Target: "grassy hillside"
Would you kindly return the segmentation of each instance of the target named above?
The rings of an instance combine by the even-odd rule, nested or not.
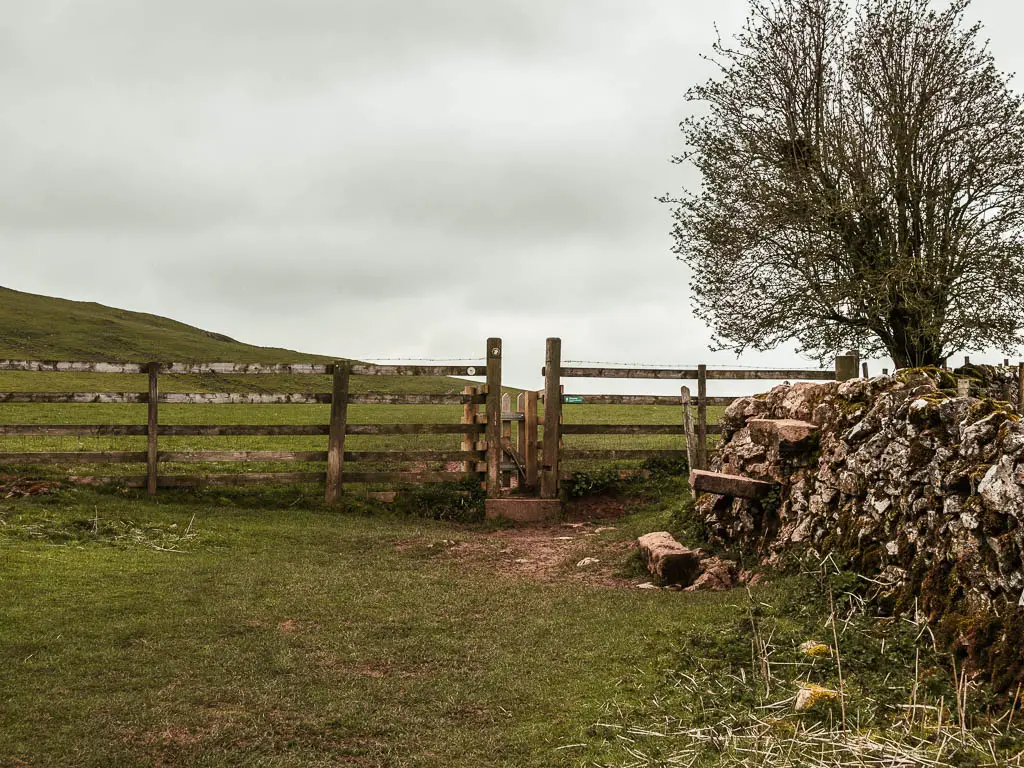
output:
[[[146,362],[152,360],[172,362],[228,362],[249,363],[332,362],[332,358],[289,350],[241,343],[226,336],[155,315],[118,309],[91,302],[80,302],[20,292],[0,286],[0,358],[40,360]],[[234,377],[214,376],[167,377],[161,386],[164,391],[318,392],[331,391],[326,376],[258,376]],[[145,391],[145,376],[0,373],[0,391],[30,390],[41,391]],[[470,382],[449,378],[427,377],[355,377],[353,391],[428,393],[454,393]]]
[[[267,363],[329,361],[329,358],[283,349],[256,346],[242,343],[225,336],[154,315],[118,309],[91,302],[79,302],[26,293],[0,287],[0,358],[57,360],[114,361],[144,362],[153,359],[171,361],[219,361]]]

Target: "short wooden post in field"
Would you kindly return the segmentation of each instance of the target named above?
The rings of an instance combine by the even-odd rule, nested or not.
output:
[[[698,364],[698,457],[698,469],[706,470],[708,466],[707,419],[707,366],[703,364]]]
[[[471,402],[465,402],[461,424],[472,425],[476,423],[476,418],[477,406]],[[463,452],[475,451],[476,433],[470,432],[466,432],[463,436],[460,448]],[[463,471],[469,476],[474,475],[476,470],[476,464],[475,460],[468,460],[463,462]],[[464,387],[463,394],[471,398],[475,397],[479,391],[478,387],[471,385]]]
[[[698,453],[694,431],[691,410],[691,396],[689,387],[683,386],[681,389],[681,396],[682,414],[686,445],[688,469],[697,469]]]
[[[341,496],[343,486],[342,479],[349,393],[350,365],[349,361],[336,361],[333,368],[333,381],[329,433],[326,486],[325,497],[327,502],[332,503],[337,502]]]
[[[560,426],[562,411],[561,382],[561,340],[557,338],[548,338],[546,344],[545,368],[544,372],[545,378],[543,449],[541,481],[541,498],[557,498],[559,491],[559,447],[561,436]]]
[[[520,430],[525,433],[525,440],[520,447],[524,458],[526,474],[525,481],[526,488],[532,490],[537,487],[538,473],[538,391],[529,391],[525,393],[524,414],[524,421],[520,423]]]
[[[502,454],[501,437],[501,392],[502,378],[501,374],[502,342],[500,338],[491,338],[487,340],[486,397],[486,429],[487,453],[487,496],[492,498],[500,495],[500,471]]]
[[[160,363],[152,362],[147,365],[148,379],[148,414],[147,437],[147,491],[150,496],[156,495],[158,484],[158,415],[159,393],[158,379]]]
[[[845,355],[838,355],[835,359],[835,376],[837,381],[845,381],[857,378],[858,374],[859,364],[856,354],[849,353]]]

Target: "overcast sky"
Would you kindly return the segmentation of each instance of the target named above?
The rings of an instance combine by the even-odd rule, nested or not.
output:
[[[353,357],[468,357],[482,355],[487,335],[503,336],[508,383],[539,387],[545,336],[561,336],[565,359],[649,363],[731,363],[734,355],[708,352],[709,334],[689,307],[686,269],[671,254],[670,209],[654,196],[699,184],[693,173],[668,161],[682,146],[677,124],[688,112],[685,89],[710,74],[699,54],[709,50],[716,22],[726,35],[740,27],[744,0],[173,0],[0,0],[0,286],[161,314],[251,343]],[[983,20],[1001,68],[1020,69],[1017,38],[1024,13],[1013,0],[977,0],[970,14]],[[805,364],[788,345],[770,354],[744,356],[742,364]]]

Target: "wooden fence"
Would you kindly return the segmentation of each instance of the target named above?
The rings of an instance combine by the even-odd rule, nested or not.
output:
[[[687,457],[691,467],[707,468],[709,453],[708,436],[721,433],[720,426],[708,423],[708,407],[727,405],[740,398],[707,395],[708,380],[803,380],[818,381],[843,380],[858,377],[859,361],[856,352],[837,357],[835,370],[769,369],[709,369],[705,364],[689,369],[643,368],[601,368],[563,367],[561,363],[561,339],[548,338],[546,348],[545,366],[542,371],[545,378],[543,436],[543,458],[541,468],[541,495],[546,498],[558,497],[562,462],[571,459],[638,459],[660,457]],[[563,419],[563,404],[584,405],[652,405],[679,408],[681,413],[680,424],[564,424]],[[688,387],[682,385],[679,396],[631,395],[590,395],[566,394],[561,380],[570,378],[696,380],[697,394],[695,401]],[[686,436],[686,450],[565,450],[562,435],[597,435],[619,435],[673,434]],[[692,420],[691,406],[696,406],[696,427]]]
[[[591,368],[562,366],[560,339],[547,339],[543,392],[521,392],[513,409],[511,396],[502,396],[502,339],[491,338],[482,366],[374,365],[348,361],[325,364],[150,363],[146,364],[0,360],[0,371],[148,375],[148,392],[0,392],[0,403],[134,403],[148,405],[146,425],[0,424],[0,436],[146,436],[146,451],[0,452],[0,464],[106,464],[128,462],[145,464],[146,475],[73,477],[78,482],[93,484],[115,483],[144,488],[154,495],[158,488],[266,483],[324,482],[326,499],[337,501],[345,484],[414,483],[478,479],[492,497],[514,490],[557,498],[564,463],[686,458],[692,467],[707,468],[710,437],[720,433],[720,426],[708,422],[708,407],[728,405],[738,398],[708,395],[709,380],[827,380],[855,378],[860,370],[855,353],[837,357],[835,370],[768,369],[650,368]],[[223,425],[181,425],[160,423],[160,404],[331,405],[327,424]],[[161,393],[160,376],[182,374],[262,375],[275,374],[331,376],[330,393]],[[301,436],[326,438],[325,450],[161,450],[161,437]],[[351,393],[349,388],[351,376],[485,376],[487,384],[466,386],[460,394]],[[348,405],[463,405],[459,423],[350,423]],[[677,409],[678,421],[659,424],[563,423],[563,405],[660,406]],[[566,394],[563,381],[572,377],[696,381],[696,395],[685,384],[678,395]],[[460,435],[460,450],[352,450],[346,447],[347,435]],[[162,463],[279,462],[325,463],[325,471],[168,474],[160,472]],[[621,447],[594,449],[565,448],[562,437],[568,435],[679,435],[685,447],[648,449]],[[426,470],[427,462],[445,463],[444,471]],[[360,469],[360,463],[384,464],[388,469]],[[413,469],[393,469],[411,463]]]
[[[0,403],[66,403],[147,404],[148,423],[135,425],[20,424],[0,426],[0,436],[146,436],[146,451],[0,452],[0,464],[84,464],[145,463],[146,475],[106,476],[72,476],[71,481],[87,484],[114,483],[130,487],[145,487],[151,495],[159,488],[234,485],[253,483],[324,482],[328,501],[338,500],[344,483],[418,483],[481,479],[491,494],[499,493],[501,466],[501,339],[489,339],[483,366],[383,366],[341,360],[333,364],[121,363],[0,360],[0,371],[148,375],[148,392],[0,392]],[[160,423],[160,404],[331,405],[328,424],[254,425],[169,425]],[[277,374],[332,376],[331,393],[160,393],[161,375],[216,374],[244,375]],[[326,451],[160,451],[159,438],[164,437],[200,436],[325,436]],[[474,376],[486,374],[486,385],[466,387],[461,394],[421,394],[349,393],[350,376]],[[464,405],[461,423],[404,423],[354,424],[348,422],[348,405]],[[352,451],[344,449],[347,435],[445,435],[462,435],[460,451]],[[248,462],[326,462],[324,472],[290,472],[170,475],[159,472],[161,463]],[[461,471],[360,471],[347,468],[361,462],[392,464],[442,462],[458,463]]]

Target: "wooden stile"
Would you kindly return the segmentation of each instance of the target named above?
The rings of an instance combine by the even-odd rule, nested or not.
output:
[[[349,391],[350,367],[344,360],[334,363],[332,400],[330,416],[325,498],[328,503],[337,503],[342,492],[345,436],[346,436],[348,399]]]
[[[557,338],[547,338],[544,373],[545,377],[543,447],[543,457],[541,469],[541,497],[550,499],[557,498],[559,491],[559,456],[561,437],[562,398],[561,375],[561,340]]]
[[[486,391],[486,412],[487,466],[486,491],[488,497],[497,497],[500,493],[500,479],[502,451],[501,440],[501,383],[502,342],[500,338],[490,338],[487,342]]]

